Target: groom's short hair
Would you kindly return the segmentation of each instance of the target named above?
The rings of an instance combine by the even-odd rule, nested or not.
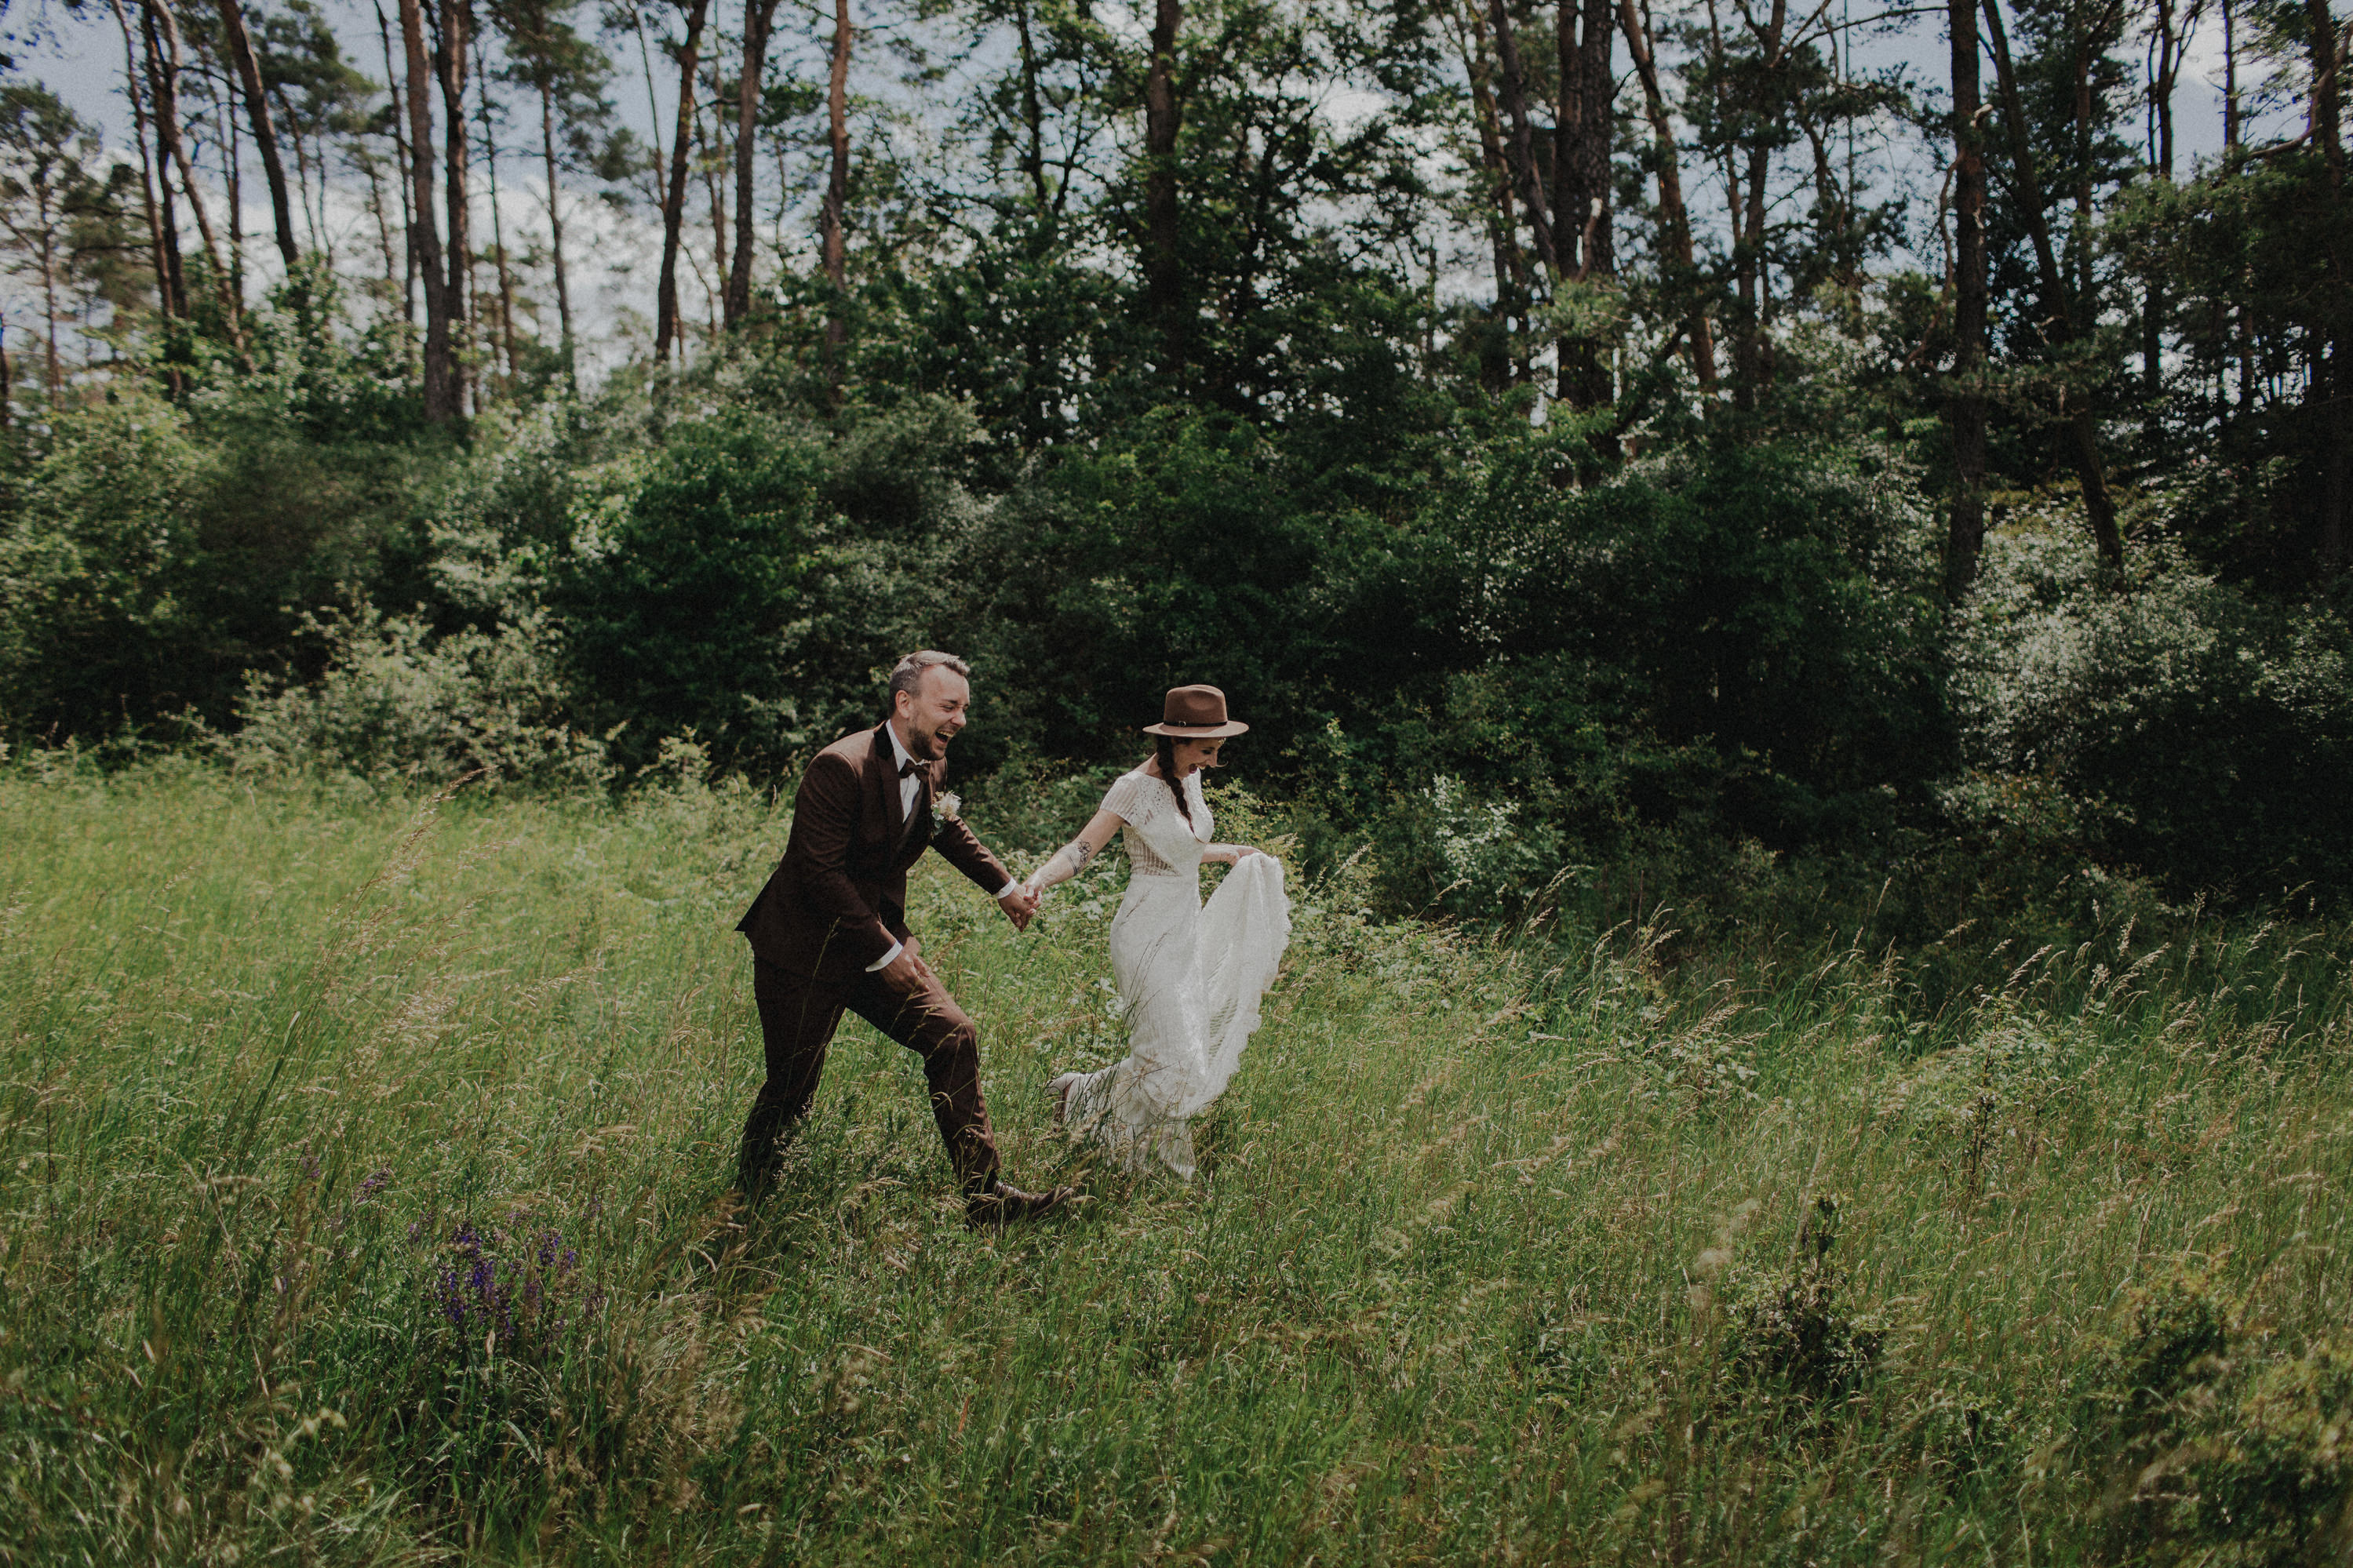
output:
[[[924,649],[904,656],[892,669],[886,694],[886,704],[894,712],[896,695],[903,691],[913,696],[918,692],[923,672],[936,667],[943,667],[969,680],[970,668],[963,659],[952,654],[934,649]]]

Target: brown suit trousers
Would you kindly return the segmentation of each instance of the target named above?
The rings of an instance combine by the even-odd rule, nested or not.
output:
[[[777,1157],[777,1140],[810,1112],[832,1037],[844,1010],[853,1012],[891,1039],[915,1051],[923,1061],[934,1117],[959,1182],[968,1194],[989,1190],[997,1176],[999,1159],[979,1078],[976,1027],[926,965],[922,966],[922,984],[913,991],[899,991],[871,973],[844,986],[824,984],[755,957],[754,989],[765,1047],[766,1075],[744,1131],[740,1163],[747,1184],[764,1180]]]

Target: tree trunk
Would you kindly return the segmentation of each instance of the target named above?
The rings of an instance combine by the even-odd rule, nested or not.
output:
[[[1525,77],[1512,27],[1506,0],[1491,0],[1490,19],[1495,37],[1502,107],[1511,121],[1512,142],[1523,199],[1538,255],[1549,278],[1556,281],[1563,274],[1562,262],[1535,155],[1533,132],[1526,104]]]
[[[1552,214],[1558,229],[1556,239],[1564,268],[1579,277],[1614,274],[1614,247],[1608,220],[1616,82],[1611,69],[1616,25],[1611,15],[1612,0],[1558,0],[1555,41],[1559,89],[1556,116]],[[1582,10],[1582,36],[1577,32],[1580,5]]]
[[[2056,342],[2072,342],[2078,334],[2074,300],[2058,264],[2050,232],[1999,0],[1983,0],[1983,13],[1995,62],[2021,212],[2026,219],[2046,298],[2046,306],[2057,321]],[[2106,487],[2098,447],[2096,426],[2088,407],[2067,411],[2072,446],[2091,530],[2103,560],[2120,583],[2125,566],[2114,501]]]
[[[165,314],[185,321],[191,313],[178,236],[172,185],[173,162],[161,110],[164,77],[163,54],[152,14],[142,5],[141,24],[150,101],[158,110],[154,117],[155,154],[158,214],[166,266],[165,281],[171,303]]]
[[[1750,339],[1749,362],[1759,391],[1771,385],[1775,378],[1774,348],[1771,332],[1770,259],[1767,244],[1766,215],[1770,152],[1760,144],[1750,149],[1748,172],[1745,188],[1747,204],[1747,267],[1745,273],[1752,287],[1752,304],[1745,328]]]
[[[232,272],[231,286],[241,312],[245,304],[244,242],[242,193],[242,149],[236,121],[224,94],[216,102],[219,109],[219,142],[224,153],[225,172],[227,184],[228,252]]]
[[[649,167],[659,182],[668,166],[658,114],[658,89],[650,60],[643,4],[637,4],[628,8],[640,58],[642,79],[648,89],[648,99],[651,158]],[[658,201],[660,194],[659,188],[656,193]]]
[[[182,68],[182,53],[177,26],[166,0],[143,0],[164,46],[154,102],[159,136],[165,143],[170,163],[178,174],[182,190],[195,216],[222,309],[234,356],[241,369],[250,370],[237,303],[210,220],[195,179],[192,164],[179,132],[176,95],[177,82]]]
[[[658,289],[656,359],[667,363],[672,341],[684,342],[678,303],[677,273],[693,124],[699,48],[710,0],[691,0],[680,61],[680,90],[663,208],[664,239]]]
[[[2224,91],[2223,100],[2224,171],[2231,172],[2242,135],[2241,102],[2237,79],[2233,0],[2221,0],[2224,34]],[[2235,400],[2242,413],[2251,408],[2255,383],[2252,315],[2244,296],[2250,289],[2232,306],[2234,341],[2237,351],[2238,383]]]
[[[403,77],[395,68],[388,22],[379,2],[375,5],[385,66],[387,89],[396,99],[395,112],[389,117],[396,151],[396,176],[395,183],[400,195],[404,249],[401,284],[404,322],[413,334],[416,322],[416,286],[417,260],[414,241],[415,222],[412,209],[413,169],[398,102]],[[391,280],[390,265],[387,261],[387,285]]]
[[[40,278],[44,299],[45,400],[54,413],[62,381],[58,339],[59,314],[57,297],[55,253],[56,217],[47,188],[37,193],[38,226]]]
[[[160,216],[155,197],[154,174],[148,142],[149,124],[133,32],[121,0],[110,0],[123,37],[126,67],[125,88],[133,110],[135,133],[140,152],[142,201],[161,314],[168,320],[176,314],[171,286],[171,269],[167,267]],[[0,375],[0,395],[5,395],[5,375]]]
[[[1514,322],[1525,318],[1527,292],[1526,260],[1518,240],[1518,222],[1512,166],[1504,150],[1500,113],[1489,85],[1493,75],[1482,11],[1474,4],[1447,13],[1454,27],[1457,47],[1470,88],[1483,166],[1493,205],[1487,214],[1495,289],[1495,302],[1489,315],[1491,328],[1479,343],[1480,380],[1486,391],[1500,393],[1515,383],[1520,367],[1512,353]]]
[[[1632,0],[1620,0],[1620,21],[1643,90],[1646,114],[1651,128],[1658,172],[1662,249],[1677,268],[1683,286],[1694,291],[1694,304],[1686,326],[1694,373],[1704,394],[1713,396],[1716,389],[1717,376],[1711,321],[1703,300],[1697,297],[1698,278],[1693,236],[1680,181],[1680,154],[1657,67],[1647,11],[1638,14]]]
[[[711,312],[712,340],[716,342],[722,325],[720,312],[729,288],[731,237],[719,170],[732,164],[732,157],[724,132],[726,122],[721,110],[725,99],[715,59],[712,65],[710,132],[711,156],[705,160],[703,172],[713,237],[713,262],[718,284],[706,301]]]
[[[830,155],[828,187],[822,213],[822,266],[834,289],[824,337],[830,374],[839,379],[839,352],[846,342],[847,326],[844,307],[846,289],[846,207],[850,151],[847,114],[847,79],[855,38],[848,0],[835,0],[835,29],[828,79],[828,132]]]
[[[759,110],[771,26],[777,0],[748,0],[739,92],[737,137],[734,150],[735,195],[734,251],[725,306],[725,321],[730,329],[741,326],[751,314],[754,237],[754,173]]]
[[[1755,409],[1758,379],[1756,353],[1757,294],[1754,273],[1756,255],[1743,235],[1747,208],[1743,197],[1743,178],[1736,146],[1725,146],[1721,153],[1734,288],[1730,346],[1733,370],[1732,402],[1736,410],[1746,413]],[[1716,5],[1707,0],[1707,37],[1708,61],[1720,68],[1727,58]],[[1735,110],[1727,100],[1723,70],[1714,70],[1715,107],[1718,113],[1729,120]]]
[[[1614,246],[1609,221],[1610,151],[1615,129],[1613,107],[1616,86],[1610,65],[1615,30],[1610,0],[1581,0],[1583,37],[1577,31],[1580,0],[1557,0],[1556,37],[1559,97],[1556,113],[1553,211],[1561,231],[1556,237],[1563,263],[1577,279],[1614,276]],[[1609,404],[1615,393],[1602,345],[1586,338],[1561,343],[1557,395],[1572,407],[1589,408]]]
[[[1161,333],[1164,373],[1182,368],[1189,353],[1189,334],[1185,316],[1176,163],[1182,115],[1175,81],[1175,49],[1183,17],[1181,0],[1156,0],[1145,86],[1145,152],[1146,164],[1145,272],[1146,310]]]
[[[442,250],[435,219],[428,66],[419,0],[398,0],[405,52],[409,161],[413,186],[411,247],[424,285],[427,327],[423,355],[423,392],[426,418],[446,423],[459,412],[459,398],[452,363],[450,325]]]
[[[2233,0],[2221,0],[2224,34],[2223,134],[2226,157],[2238,147],[2240,141],[2240,99],[2237,82],[2234,14]]]
[[[560,205],[560,181],[554,112],[554,96],[551,87],[543,82],[541,89],[543,144],[551,236],[551,257],[559,311],[560,339],[567,385],[576,391],[575,343],[564,246],[564,234]]]
[[[1946,563],[1947,597],[1956,604],[1965,597],[1978,572],[1985,529],[1984,484],[1987,463],[1987,415],[1983,393],[1988,300],[1988,275],[1983,221],[1986,190],[1980,113],[1979,50],[1974,0],[1949,0],[1949,26],[1955,150],[1956,260],[1954,273],[1956,354],[1946,413],[1953,447],[1957,484],[1949,523]]]
[[[2174,179],[2175,155],[2172,100],[2186,52],[2188,34],[2196,23],[2202,0],[2190,0],[2186,13],[2177,18],[2174,0],[2156,0],[2155,16],[2157,30],[2149,89],[2154,132],[2150,168],[2153,176],[2169,184]],[[2154,268],[2145,277],[2142,329],[2143,395],[2147,432],[2154,439],[2158,434],[2158,400],[2162,394],[2162,340],[2165,298],[2162,276]]]
[[[370,152],[364,155],[364,166],[370,184],[370,207],[376,221],[381,258],[385,269],[385,273],[386,310],[401,268],[392,239],[392,231],[379,157]]]
[[[470,289],[472,262],[468,191],[469,143],[466,129],[467,47],[472,0],[439,0],[440,46],[438,68],[445,117],[446,207],[448,228],[446,276],[442,281],[446,300],[445,312],[451,347],[450,381],[453,412],[463,413],[467,392],[467,357],[471,346]]]
[[[2323,491],[2317,557],[2320,576],[2335,578],[2346,565],[2348,496],[2348,447],[2353,447],[2353,336],[2345,327],[2346,300],[2353,296],[2353,271],[2345,257],[2341,224],[2329,226],[2326,263],[2337,308],[2330,312],[2336,322],[2329,334],[2327,365],[2313,364],[2306,396],[2325,400],[2321,410]],[[2328,210],[2343,214],[2348,198],[2341,100],[2342,44],[2329,0],[2304,0],[2311,76],[2309,135],[2321,155]]]
[[[226,43],[237,74],[240,89],[248,106],[251,132],[262,161],[271,197],[278,247],[290,275],[299,256],[292,225],[288,186],[256,56],[237,0],[216,0]]]
[[[1031,187],[1033,202],[1039,222],[1045,221],[1051,211],[1045,171],[1042,146],[1043,112],[1038,88],[1038,67],[1028,0],[1015,0],[1014,11],[1021,63],[1021,110],[1024,124],[1024,141],[1020,166]]]
[[[1757,361],[1756,249],[1743,235],[1747,206],[1743,197],[1743,178],[1735,153],[1728,149],[1724,156],[1727,221],[1731,231],[1731,257],[1734,277],[1734,299],[1731,351],[1733,364],[1733,401],[1735,408],[1743,412],[1754,411],[1761,375]]]
[[[487,86],[489,79],[486,58],[478,34],[473,46],[476,77],[486,86],[479,100],[478,115],[489,187],[489,203],[493,226],[492,258],[499,288],[501,342],[504,357],[507,395],[512,399],[518,379],[518,355],[514,324],[514,295],[508,255],[503,241],[502,210],[497,164],[493,118]]]

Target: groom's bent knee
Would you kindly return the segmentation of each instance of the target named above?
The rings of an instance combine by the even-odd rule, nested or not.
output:
[[[945,991],[934,984],[913,993],[892,994],[881,1010],[884,1016],[870,1017],[888,1037],[926,1056],[944,1050],[976,1048],[977,1026]]]

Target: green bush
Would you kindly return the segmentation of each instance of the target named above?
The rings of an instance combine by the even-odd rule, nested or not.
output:
[[[773,775],[880,710],[882,674],[899,655],[934,640],[945,610],[939,584],[946,535],[970,520],[956,462],[970,423],[946,406],[921,400],[839,433],[741,404],[669,426],[658,453],[628,465],[591,510],[576,510],[569,543],[549,574],[548,602],[564,627],[576,718],[614,737],[614,758],[632,770],[653,762],[665,737],[699,735],[720,767]]]
[[[2143,568],[2127,593],[2103,588],[2090,551],[2069,533],[2031,526],[1997,533],[1987,554],[1987,570],[1954,636],[1955,699],[1967,761],[1989,776],[2050,780],[2095,853],[2139,867],[2179,892],[2215,888],[2263,898],[2300,884],[2338,897],[2353,887],[2353,632],[2326,610],[2274,607],[2193,569],[2162,543],[2142,551]]]
[[[1600,723],[1614,742],[1626,797],[1647,820],[1662,823],[1694,809],[1779,846],[1850,830],[1881,813],[1882,790],[1936,773],[1947,746],[1938,682],[1937,617],[1926,595],[1925,509],[1906,476],[1882,462],[1875,471],[1805,449],[1726,448],[1678,454],[1580,491],[1555,490],[1540,449],[1493,448],[1475,481],[1441,498],[1422,530],[1430,550],[1419,598],[1442,606],[1460,646],[1499,666],[1538,666],[1524,724],[1489,742],[1570,763],[1587,748],[1581,726]]]
[[[287,388],[268,380],[177,406],[132,390],[57,416],[44,447],[17,479],[13,507],[0,521],[0,721],[19,734],[92,737],[124,731],[142,733],[192,708],[214,723],[228,721],[250,670],[281,672],[303,655],[296,636],[304,614],[324,605],[396,593],[416,556],[404,495],[410,458],[401,447],[354,438],[316,439],[289,407]]]
[[[2353,1353],[2326,1339],[2287,1351],[2248,1331],[2243,1310],[2201,1272],[2179,1269],[2133,1294],[2127,1305],[2129,1331],[2093,1390],[2084,1436],[2094,1458],[2092,1474],[2109,1482],[2103,1502],[2108,1561],[2238,1568],[2293,1568],[2345,1561],[2353,1544]]]
[[[20,733],[91,736],[206,698],[228,651],[199,605],[195,585],[204,570],[201,521],[204,500],[222,471],[219,457],[195,438],[186,415],[157,401],[131,399],[59,416],[51,447],[23,478],[16,507],[0,531],[0,700],[8,727]]]
[[[1319,514],[1279,445],[1232,418],[1164,409],[1111,433],[1095,447],[1066,457],[1005,500],[965,535],[954,569],[961,606],[954,634],[989,682],[976,694],[989,727],[970,737],[976,765],[991,765],[1015,742],[1048,755],[1113,756],[1134,751],[1136,727],[1158,718],[1164,691],[1174,685],[1204,681],[1226,689],[1238,715],[1254,725],[1245,749],[1255,768],[1275,763],[1332,686],[1349,678],[1347,655],[1366,631],[1335,623],[1326,576],[1345,555],[1350,521]]]
[[[1878,1362],[1886,1333],[1858,1317],[1851,1302],[1852,1272],[1836,1258],[1842,1203],[1834,1194],[1816,1194],[1788,1259],[1779,1269],[1767,1272],[1751,1267],[1732,1271],[1723,1289],[1730,1323],[1722,1351],[1729,1391],[1736,1395],[1756,1391],[1805,1404],[1841,1398],[1858,1389]]]
[[[1951,755],[1941,684],[1940,618],[1926,595],[1928,515],[1908,475],[1886,460],[1841,466],[1798,448],[1704,450],[1631,466],[1616,479],[1572,489],[1556,483],[1582,449],[1575,437],[1539,434],[1485,444],[1455,481],[1436,489],[1409,532],[1361,550],[1344,621],[1366,627],[1350,683],[1331,696],[1336,727],[1307,746],[1320,774],[1309,785],[1332,816],[1374,833],[1391,908],[1416,910],[1452,885],[1446,907],[1463,914],[1508,913],[1566,870],[1630,858],[1712,862],[1696,847],[1755,841],[1769,852],[1883,835]],[[1501,813],[1514,826],[1482,837],[1473,820]],[[1491,842],[1499,859],[1473,869],[1472,842]]]
[[[367,609],[346,617],[310,623],[330,652],[325,671],[312,682],[289,685],[254,677],[235,730],[218,742],[233,766],[244,773],[349,773],[374,782],[434,788],[470,773],[486,783],[562,788],[601,785],[607,776],[605,743],[569,726],[559,644],[542,616],[534,614],[489,633],[470,629],[437,637],[419,617],[385,617]]]

